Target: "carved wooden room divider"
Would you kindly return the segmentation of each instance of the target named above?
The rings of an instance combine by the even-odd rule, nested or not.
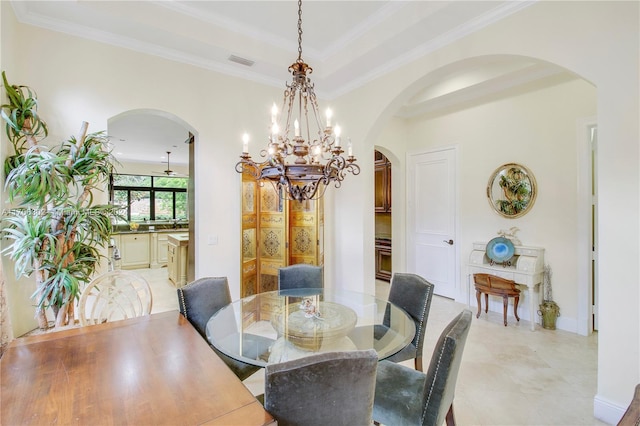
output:
[[[248,175],[243,174],[242,189],[242,246],[241,297],[278,289],[278,268],[293,264],[304,263],[316,265],[323,265],[323,246],[324,216],[322,199],[301,202],[288,200],[280,195],[271,183],[259,184]]]

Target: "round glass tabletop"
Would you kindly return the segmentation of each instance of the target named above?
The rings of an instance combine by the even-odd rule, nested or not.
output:
[[[400,351],[414,339],[415,324],[405,311],[389,302],[363,293],[339,290],[313,289],[297,289],[282,291],[266,292],[236,300],[213,315],[207,325],[207,337],[210,343],[227,356],[246,363],[262,367],[270,364],[298,358],[321,352],[372,349],[376,350],[379,359],[385,359]]]

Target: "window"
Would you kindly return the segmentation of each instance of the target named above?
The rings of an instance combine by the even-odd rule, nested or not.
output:
[[[136,175],[112,174],[110,184],[111,203],[120,207],[122,216],[128,221],[163,220],[187,220],[187,192],[188,178],[164,176],[160,177],[152,176]]]

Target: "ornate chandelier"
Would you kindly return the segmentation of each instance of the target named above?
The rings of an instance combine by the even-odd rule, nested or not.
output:
[[[339,125],[332,126],[332,112],[328,108],[326,112],[326,121],[323,123],[319,110],[313,84],[308,76],[313,69],[302,60],[302,1],[298,0],[298,59],[288,68],[293,76],[292,82],[286,85],[282,107],[284,114],[280,114],[275,102],[271,111],[271,132],[266,150],[261,150],[260,155],[266,159],[262,162],[254,162],[248,152],[249,135],[245,133],[243,137],[243,151],[236,166],[237,173],[247,173],[259,181],[270,181],[282,195],[292,200],[304,201],[320,198],[329,184],[334,183],[335,187],[340,187],[348,171],[356,176],[361,172],[353,155],[351,141],[349,140],[346,159],[343,155]],[[294,129],[292,136],[291,132],[292,119]],[[284,125],[281,130],[282,121]]]

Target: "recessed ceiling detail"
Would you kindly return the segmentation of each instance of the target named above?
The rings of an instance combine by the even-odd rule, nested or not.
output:
[[[20,22],[151,54],[278,87],[287,76],[281,72],[281,63],[291,63],[296,55],[296,8],[293,1],[91,1],[11,1],[12,6]],[[324,91],[317,96],[330,99],[355,89],[370,81],[527,7],[535,2],[502,0],[490,1],[307,1],[303,17],[305,21],[304,46],[307,61],[314,64],[314,80]],[[230,64],[230,56],[255,62],[251,70]]]
[[[93,1],[11,1],[17,19],[23,23],[153,55],[280,88],[288,75],[282,65],[294,62],[297,52],[296,6],[292,1]],[[440,1],[347,0],[343,1],[306,1],[304,11],[304,50],[307,61],[313,64],[318,99],[330,100],[350,91],[534,4],[535,0],[515,1],[507,0],[485,1],[444,0]],[[520,90],[534,90],[571,78],[570,74],[558,67],[524,58],[505,57],[480,61],[450,70],[437,70],[429,75],[429,83],[396,112],[398,116],[406,118],[442,113]],[[148,161],[148,152],[171,151],[172,164],[188,164],[188,144],[182,142],[192,139],[186,127],[165,116],[151,112],[149,117],[130,119],[127,113],[109,120],[110,140],[125,161]],[[156,120],[145,128],[141,120]]]

